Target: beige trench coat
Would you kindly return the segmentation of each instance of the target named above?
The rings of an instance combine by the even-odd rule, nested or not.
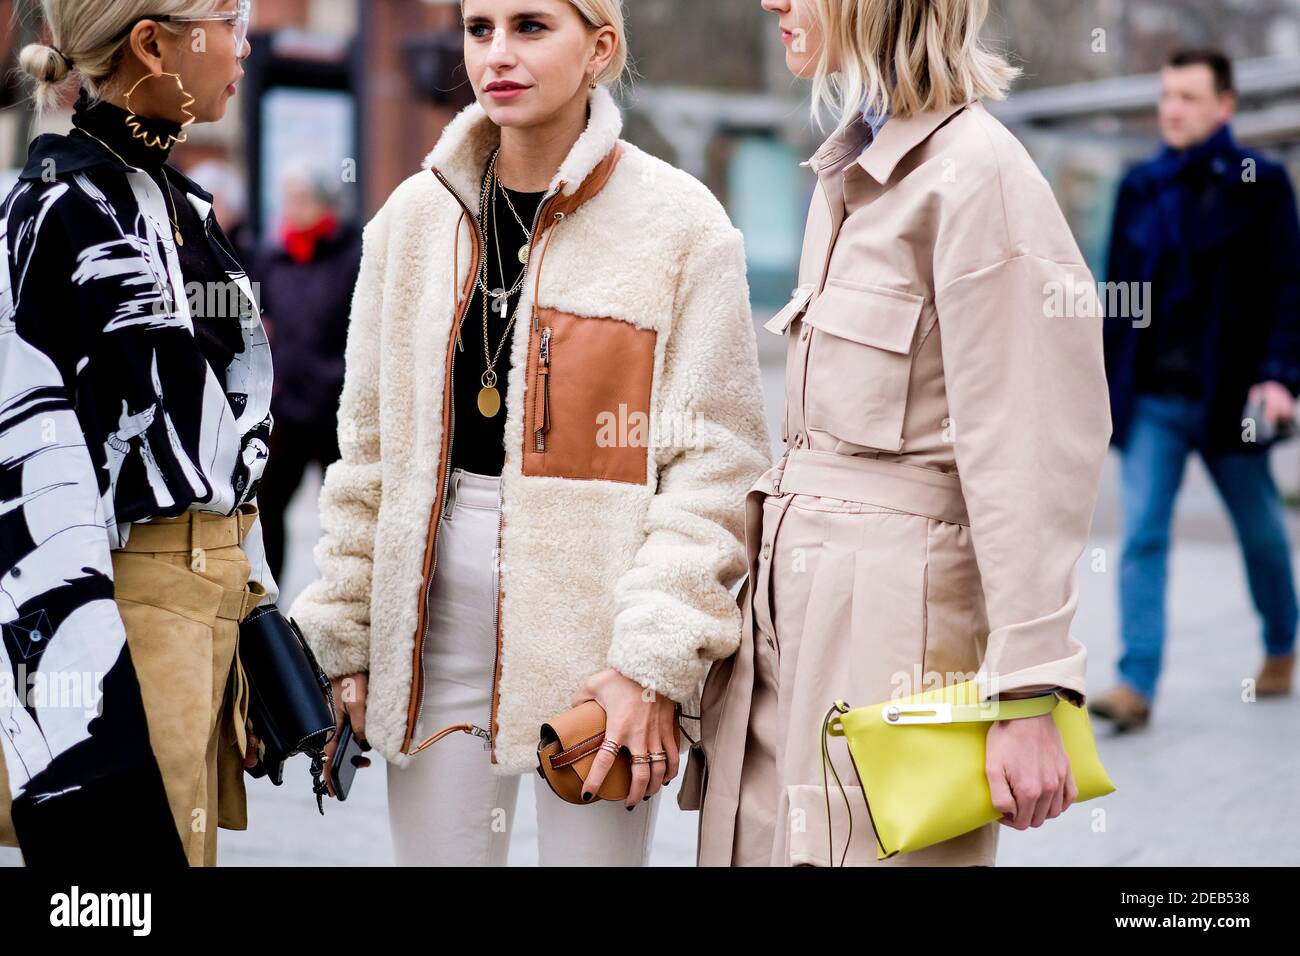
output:
[[[1086,542],[1111,429],[1096,286],[1048,185],[1018,141],[977,102],[903,119],[890,119],[875,142],[862,122],[832,136],[808,163],[817,175],[795,298],[766,327],[788,339],[783,458],[755,483],[745,503],[749,577],[740,597],[746,632],[738,654],[712,667],[705,689],[699,862],[703,865],[825,865],[848,849],[849,865],[875,865],[874,835],[842,740],[832,739],[831,755],[848,792],[854,830],[833,780],[829,832],[819,749],[822,717],[836,697],[860,706],[963,680],[981,680],[982,696],[1054,687],[1083,703],[1086,650],[1069,632],[1077,601],[1076,565]],[[888,862],[884,865],[993,864],[999,823]]]

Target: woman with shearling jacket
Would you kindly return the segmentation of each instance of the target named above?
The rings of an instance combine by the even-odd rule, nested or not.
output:
[[[341,460],[328,470],[321,498],[323,537],[315,553],[322,575],[291,608],[358,732],[388,761],[391,824],[398,863],[504,864],[520,774],[535,780],[542,864],[645,864],[659,791],[678,771],[677,703],[692,714],[708,663],[736,650],[742,615],[730,590],[743,573],[743,494],[769,462],[741,236],[703,185],[620,139],[621,116],[609,91],[627,62],[619,0],[464,0],[465,59],[477,100],[449,125],[420,172],[401,185],[365,230],[361,276],[354,296],[340,414]],[[647,763],[636,763],[628,800],[562,803],[535,773],[540,724],[587,698],[599,701],[608,715],[607,736]],[[603,751],[585,787],[594,793],[614,758]]]
[[[831,701],[865,705],[975,679],[985,700],[1054,691],[1083,704],[1086,650],[1069,632],[1078,597],[1075,567],[1087,540],[1110,424],[1095,285],[1045,180],[1017,140],[984,109],[981,98],[1000,98],[1014,72],[978,42],[988,0],[761,0],[778,19],[792,72],[814,80],[814,101],[840,106],[839,127],[807,164],[817,179],[795,297],[766,327],[788,341],[783,458],[755,483],[747,499],[748,584],[742,597],[746,635],[736,655],[708,675],[702,713],[708,771],[703,796],[700,863],[713,865],[876,865],[875,842],[862,790],[845,784],[852,814],[823,787],[819,727]],[[1056,725],[1050,715],[992,723],[987,738],[986,776],[1001,822],[1021,830],[1061,814],[1077,793]],[[993,865],[999,830],[993,823],[954,839],[886,861],[886,865]],[[845,747],[829,748],[840,780],[857,781]],[[1062,315],[1052,304],[1063,300],[1081,306]]]

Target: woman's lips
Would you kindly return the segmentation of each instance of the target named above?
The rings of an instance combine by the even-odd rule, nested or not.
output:
[[[790,44],[794,38],[793,32],[788,30],[782,29],[781,36],[783,44]]]
[[[231,96],[236,95],[237,91],[236,85],[232,83],[226,89],[227,94]]]
[[[488,94],[495,99],[502,100],[507,100],[515,98],[530,89],[524,86],[503,86],[493,89],[487,90]]]

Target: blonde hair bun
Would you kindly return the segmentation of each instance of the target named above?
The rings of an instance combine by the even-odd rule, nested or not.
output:
[[[21,69],[40,84],[59,84],[71,73],[71,68],[63,55],[52,47],[38,43],[33,43],[24,47],[20,53],[19,60]]]

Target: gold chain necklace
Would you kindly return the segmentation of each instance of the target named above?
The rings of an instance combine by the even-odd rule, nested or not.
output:
[[[490,345],[488,327],[488,295],[505,304],[509,311],[509,298],[521,289],[527,273],[527,258],[518,279],[509,293],[504,290],[504,263],[500,254],[499,230],[495,229],[496,217],[496,185],[495,167],[497,154],[494,154],[483,187],[480,200],[479,225],[486,244],[489,216],[494,226],[491,232],[496,247],[503,289],[488,291],[488,255],[484,250],[478,280],[481,292],[485,363],[486,368],[481,377],[481,389],[477,397],[477,407],[484,418],[492,418],[499,414],[502,404],[500,392],[496,387],[498,381],[495,366],[518,316],[518,304],[510,316],[494,354]],[[529,230],[520,223],[526,235]]]
[[[502,194],[510,211],[527,238],[523,246],[519,249],[518,256],[520,262],[527,265],[531,251],[531,232],[525,224],[514,207],[509,195],[509,191],[502,187]]]
[[[170,216],[176,242],[178,246],[183,246],[184,242],[177,219],[174,202],[171,196],[170,182],[164,171],[162,175],[166,185],[163,190],[166,201],[170,211]],[[135,168],[111,147],[100,138],[87,130],[77,126],[76,130],[98,142],[118,159],[125,166]]]
[[[495,213],[498,182],[495,171],[499,150],[493,154],[481,193],[478,221],[486,241],[487,233],[487,209],[490,204],[492,210],[493,236],[497,238]],[[485,257],[477,280],[480,290],[486,295],[492,295],[495,299],[501,296],[512,297],[522,286],[526,270],[522,271],[517,281],[508,292],[493,291],[488,288],[488,278]],[[515,217],[528,240],[521,252],[531,249],[531,232],[516,213]],[[527,257],[521,260],[527,266]],[[501,272],[504,285],[504,267]],[[505,196],[509,204],[509,196]]]

